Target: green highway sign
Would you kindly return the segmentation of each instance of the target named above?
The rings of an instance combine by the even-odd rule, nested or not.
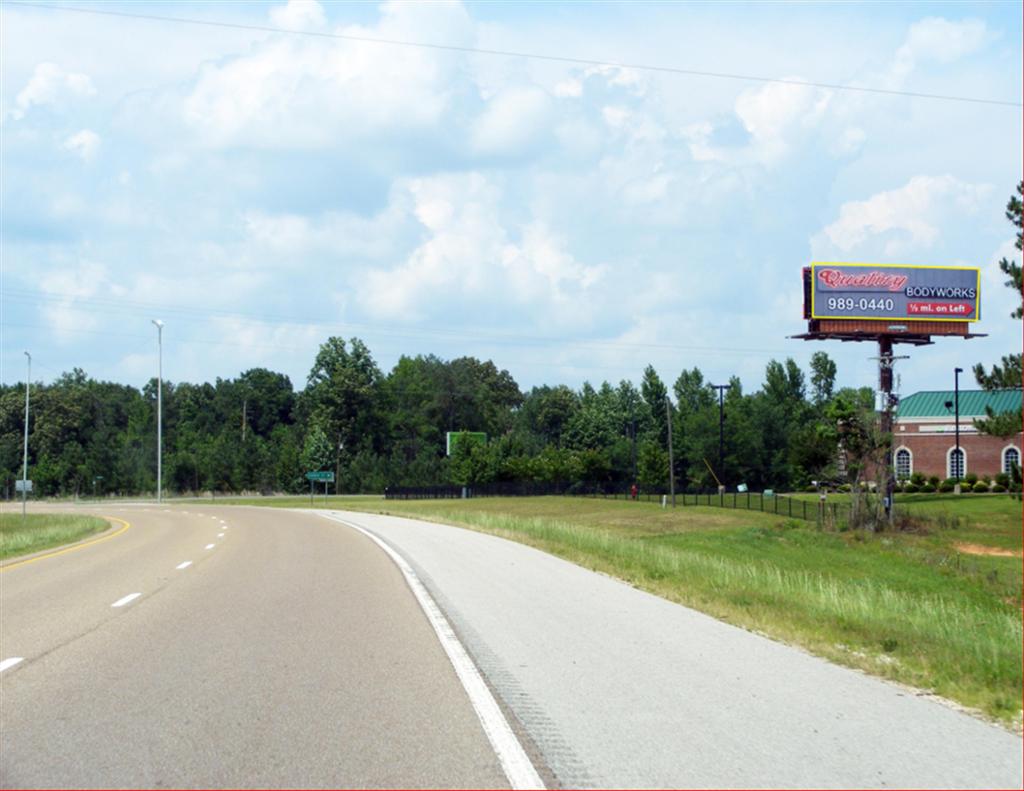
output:
[[[312,481],[319,481],[334,482],[335,478],[335,475],[333,471],[310,471],[305,474],[306,479]]]

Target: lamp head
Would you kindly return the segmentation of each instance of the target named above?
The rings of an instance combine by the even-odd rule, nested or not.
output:
[[[957,366],[954,370],[956,375],[963,372],[963,369],[958,367]]]
[[[160,329],[164,326],[164,322],[160,320],[151,320],[151,323],[159,329]]]

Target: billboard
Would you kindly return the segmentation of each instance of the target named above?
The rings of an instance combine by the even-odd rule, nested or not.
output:
[[[810,275],[810,317],[816,319],[902,320],[971,322],[980,320],[980,268],[975,268],[855,263],[812,263]]]

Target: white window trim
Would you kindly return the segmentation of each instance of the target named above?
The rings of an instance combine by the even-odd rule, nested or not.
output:
[[[910,460],[909,471],[906,480],[909,480],[914,471],[914,458],[912,449],[906,446],[902,445],[895,449],[893,456],[893,461],[894,471],[896,468],[896,458],[900,451],[906,451],[909,455]]]
[[[1012,450],[1017,451],[1017,461],[1019,466],[1024,455],[1021,452],[1022,449],[1011,443],[1003,448],[1000,453],[1000,472],[1003,473],[1009,474],[1006,469],[1006,457],[1007,451]]]
[[[948,448],[946,455],[946,478],[956,478],[956,476],[951,474],[951,459],[953,452],[957,449],[955,445]],[[968,455],[963,445],[962,444],[959,448],[963,458],[963,469],[959,479],[963,480],[968,473]]]

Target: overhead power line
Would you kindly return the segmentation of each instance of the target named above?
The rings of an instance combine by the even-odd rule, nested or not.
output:
[[[687,68],[584,58],[478,47],[353,35],[334,32],[285,29],[272,26],[130,12],[52,5],[21,0],[6,0],[7,5],[74,13],[203,26],[312,37],[364,43],[526,59],[585,66],[608,67],[680,75],[739,81],[780,84],[844,91],[1021,108],[1024,103],[996,99],[940,94],[801,80]]]

